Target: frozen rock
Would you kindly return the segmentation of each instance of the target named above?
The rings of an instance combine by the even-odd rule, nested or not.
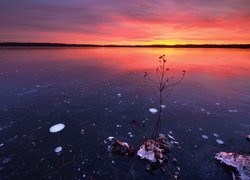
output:
[[[226,164],[227,166],[235,168],[236,172],[237,170],[236,178],[233,179],[250,180],[250,156],[246,155],[242,155],[235,153],[229,152],[231,153],[224,152],[220,152],[215,155],[215,159],[216,159],[222,163]]]
[[[153,114],[155,114],[159,111],[155,108],[150,108],[149,111]]]
[[[60,131],[64,129],[65,127],[65,125],[61,123],[54,125],[52,127],[51,126],[49,130],[51,133],[55,133]]]
[[[58,147],[56,147],[54,151],[57,153],[60,153],[61,152],[63,148],[60,146]]]
[[[134,148],[128,144],[128,143],[117,140],[112,144],[111,150],[112,152],[117,153],[121,155],[124,155],[129,156],[134,154]]]
[[[167,152],[169,152],[169,149],[167,145],[167,139],[164,134],[160,134],[158,139],[156,141],[154,140],[148,140],[144,142],[144,143],[137,152],[137,156],[138,156],[142,159],[148,160],[149,162],[162,164],[163,163],[167,160],[166,156],[164,154]]]

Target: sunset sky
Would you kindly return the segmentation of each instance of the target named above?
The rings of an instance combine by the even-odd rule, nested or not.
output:
[[[49,42],[72,43],[111,44],[191,44],[213,44],[250,43],[250,0],[39,0],[0,0],[0,42]]]

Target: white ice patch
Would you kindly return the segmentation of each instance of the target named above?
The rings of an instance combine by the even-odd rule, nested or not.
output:
[[[1,142],[0,147],[4,146],[4,143],[2,143]]]
[[[220,140],[221,139],[216,139],[216,142],[219,144],[224,144],[224,141]]]
[[[166,106],[162,104],[161,107],[161,108],[165,109],[163,108],[166,108]]]
[[[216,133],[213,133],[214,138],[215,137],[219,137],[220,136]]]
[[[61,123],[54,125],[52,127],[51,126],[49,130],[51,133],[55,133],[60,131],[64,129],[65,127],[65,125]]]
[[[206,135],[202,135],[203,140],[204,139],[208,139],[208,136]]]
[[[233,113],[237,113],[239,111],[237,110],[233,110],[229,109],[228,112]]]
[[[153,114],[155,114],[159,111],[155,108],[149,108],[149,111]]]
[[[122,96],[121,93],[118,93],[117,96],[120,97]]]
[[[218,103],[214,103],[219,106],[221,104],[217,102]]]
[[[58,147],[56,147],[54,151],[57,153],[61,152],[63,148],[60,146]]]

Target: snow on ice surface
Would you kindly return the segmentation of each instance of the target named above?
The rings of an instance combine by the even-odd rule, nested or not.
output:
[[[220,140],[221,139],[216,139],[216,142],[219,144],[224,144],[224,141]]]
[[[220,136],[216,133],[213,133],[214,138],[215,137],[219,137]]]
[[[155,114],[159,111],[155,108],[150,108],[149,111],[153,114]]]
[[[208,139],[208,136],[206,135],[202,135],[203,140],[204,139]]]
[[[161,106],[162,108],[166,108],[166,106],[162,104]]]
[[[63,148],[60,146],[58,147],[56,147],[54,151],[57,153],[61,152]]]
[[[64,129],[65,127],[65,125],[61,123],[54,125],[52,127],[51,126],[49,130],[51,133],[55,133],[60,131]]]

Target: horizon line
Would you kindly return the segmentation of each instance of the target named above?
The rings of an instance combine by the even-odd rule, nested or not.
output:
[[[176,44],[172,45],[166,44],[154,44],[142,45],[138,44],[138,45],[125,44],[121,45],[115,44],[85,44],[65,43],[60,43],[54,42],[56,43],[44,42],[0,42],[0,47],[9,46],[13,47],[15,46],[19,46],[30,47],[28,46],[35,47],[154,47],[158,48],[171,47],[176,47],[176,48],[180,47],[184,47],[189,48],[187,47],[194,48],[202,47],[205,48],[217,48],[215,47],[222,48],[250,48],[250,44]]]

